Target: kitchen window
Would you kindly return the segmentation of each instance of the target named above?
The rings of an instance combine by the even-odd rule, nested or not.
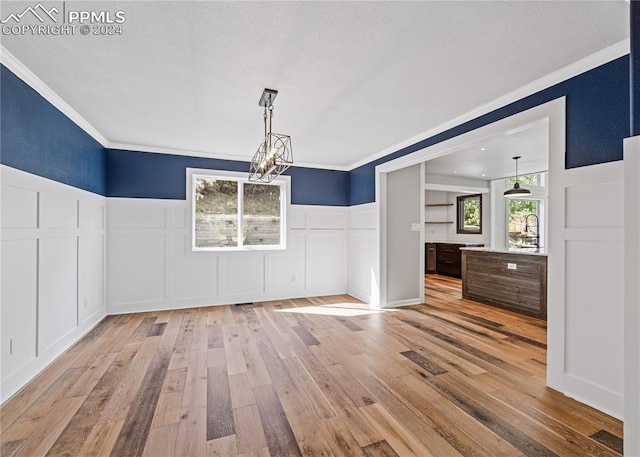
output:
[[[457,234],[482,234],[482,194],[475,194],[473,195],[466,195],[457,197]]]

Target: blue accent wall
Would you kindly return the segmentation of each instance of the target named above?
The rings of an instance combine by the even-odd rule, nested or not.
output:
[[[185,167],[236,171],[248,171],[247,162],[106,149],[4,66],[0,66],[0,163],[15,168],[99,194],[112,197],[186,199]],[[567,115],[566,166],[572,168],[622,159],[622,139],[628,136],[630,129],[640,135],[640,95],[630,96],[630,75],[640,75],[640,59],[624,56],[446,131],[347,172],[341,171],[293,167],[286,172],[291,178],[293,204],[345,206],[375,201],[375,166],[465,133],[562,96],[566,96]],[[637,57],[640,53],[640,33],[632,27],[632,50]],[[632,2],[632,21],[638,22],[640,11],[636,2]],[[639,100],[631,108],[632,98]],[[634,78],[638,87],[640,78]]]
[[[630,136],[635,136],[640,135],[640,1],[636,0],[630,1],[630,46],[631,50],[630,57],[630,78],[631,118],[631,125]]]
[[[441,133],[349,171],[349,205],[356,205],[375,201],[375,166],[452,138],[560,97],[566,96],[566,168],[572,168],[619,160],[623,158],[623,138],[628,137],[630,120],[629,73],[629,56],[624,56],[536,93]]]
[[[246,172],[248,174],[249,166],[248,162],[154,153],[108,149],[107,154],[107,197],[174,199],[186,200],[186,168],[199,168],[216,170]],[[348,206],[348,172],[310,168],[292,167],[284,173],[291,176],[291,204],[342,206]]]
[[[0,71],[0,163],[18,169],[98,194],[106,195],[106,158],[104,148],[88,134],[2,64]]]

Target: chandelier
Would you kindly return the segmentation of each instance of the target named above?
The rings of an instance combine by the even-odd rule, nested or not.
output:
[[[265,137],[253,157],[251,163],[249,173],[249,181],[255,181],[270,182],[290,167],[293,163],[293,156],[290,136],[274,133],[272,131],[273,109],[274,109],[273,102],[278,92],[271,89],[264,89],[263,93],[259,101],[259,106],[264,106],[264,114],[263,114]]]

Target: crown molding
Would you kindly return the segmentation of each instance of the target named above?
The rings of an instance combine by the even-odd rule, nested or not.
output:
[[[109,142],[106,148],[142,152],[166,154],[213,159],[239,161],[249,163],[251,159],[250,155],[243,156],[226,154],[218,154],[201,151],[182,149],[167,148],[158,146],[153,146],[113,142]],[[302,168],[312,168],[339,171],[349,171],[348,167],[301,162],[294,162],[293,167]]]
[[[109,144],[108,140],[80,114],[75,110],[47,85],[30,70],[2,45],[0,45],[0,62],[13,72],[24,82],[33,89],[93,138],[105,148]]]
[[[538,92],[630,53],[630,39],[625,39],[558,70],[504,95],[486,104],[472,110],[434,128],[385,149],[364,159],[358,160],[345,168],[351,170],[374,161],[455,127]]]

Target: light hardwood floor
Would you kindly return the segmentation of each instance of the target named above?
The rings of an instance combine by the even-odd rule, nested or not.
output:
[[[426,304],[385,312],[369,310],[348,295],[115,316],[110,316],[1,408],[1,456],[206,456],[436,456],[616,456],[621,450],[622,423],[545,387],[546,323],[461,299],[459,280],[430,275],[425,283]]]

